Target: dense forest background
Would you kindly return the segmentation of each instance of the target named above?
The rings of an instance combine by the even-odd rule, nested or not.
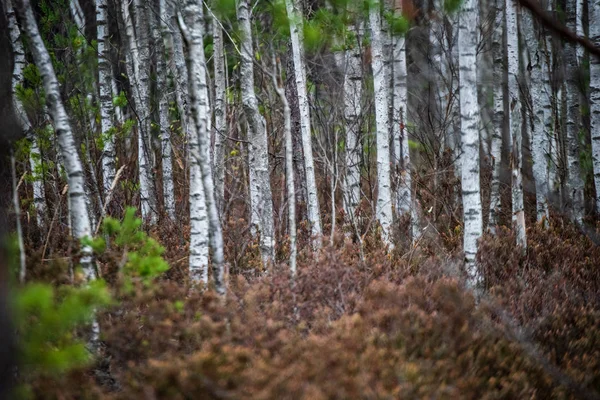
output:
[[[79,399],[84,398],[309,398],[600,398],[600,0],[305,0],[3,0],[0,22],[2,92],[0,96],[2,204],[6,206],[6,268],[0,277],[0,371],[15,398]]]

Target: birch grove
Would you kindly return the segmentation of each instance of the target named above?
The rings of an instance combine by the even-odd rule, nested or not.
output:
[[[136,208],[151,237],[169,244],[168,257],[185,266],[179,270],[200,294],[212,288],[226,296],[229,277],[242,274],[249,279],[270,279],[284,263],[295,291],[302,286],[306,265],[344,247],[366,264],[378,248],[393,263],[419,263],[432,248],[451,259],[462,250],[458,277],[467,277],[466,286],[481,294],[490,277],[479,243],[505,239],[503,226],[512,230],[522,256],[538,250],[527,243],[553,233],[552,226],[571,223],[590,237],[600,209],[600,65],[593,46],[600,46],[600,3],[596,0],[575,0],[560,4],[545,1],[539,8],[528,0],[397,1],[393,2],[304,4],[296,0],[276,2],[235,2],[187,0],[70,0],[53,8],[22,1],[5,0],[6,42],[11,46],[10,106],[23,139],[11,143],[16,183],[11,189],[28,261],[24,282],[30,279],[31,242],[42,250],[42,265],[54,259],[73,261],[81,254],[87,280],[95,277],[91,246],[62,245],[62,237],[106,237],[104,219],[124,219],[128,205]],[[99,256],[99,271],[106,275],[104,260]],[[68,278],[77,283],[78,276],[70,268]]]

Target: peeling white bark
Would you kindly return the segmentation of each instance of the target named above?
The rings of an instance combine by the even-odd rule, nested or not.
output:
[[[248,0],[238,0],[237,7],[237,16],[242,36],[240,46],[241,56],[240,75],[243,107],[248,123],[250,192],[251,216],[251,222],[254,227],[255,233],[260,233],[260,244],[263,263],[266,266],[274,260],[274,239],[272,194],[271,190],[267,136],[264,117],[260,114],[254,89],[254,71],[253,62],[254,54]]]
[[[378,194],[376,210],[377,219],[382,226],[382,236],[384,243],[394,246],[391,239],[392,213],[392,203],[390,181],[390,159],[388,105],[388,87],[385,74],[383,47],[383,39],[381,29],[381,20],[379,3],[370,4],[369,19],[371,31],[371,50],[375,97],[374,98],[375,106],[377,161]]]
[[[478,24],[478,11],[477,0],[465,0],[459,17],[458,38],[459,72],[459,87],[461,122],[461,145],[463,151],[461,165],[463,211],[464,215],[464,230],[463,234],[465,262],[469,287],[478,288],[482,282],[482,274],[478,271],[475,261],[477,250],[477,242],[482,234],[483,226],[481,200],[479,152],[480,141],[479,136],[480,118],[477,91],[477,77],[476,56],[478,40],[477,30],[473,29]]]
[[[306,72],[306,68],[304,64],[303,26],[302,19],[302,15],[298,10],[298,6],[296,0],[286,0],[286,7],[289,20],[294,69],[300,113],[300,122],[303,152],[307,194],[307,215],[311,228],[311,233],[315,240],[313,244],[316,248],[321,247],[321,240],[322,232],[314,164],[312,146],[312,136],[310,120],[310,111],[309,100],[307,95]]]
[[[91,229],[89,215],[86,204],[84,173],[67,114],[61,99],[59,86],[49,54],[40,35],[34,15],[28,0],[20,0],[17,4],[21,21],[21,26],[28,37],[31,52],[42,77],[48,109],[52,118],[67,176],[70,218],[73,236],[78,239],[91,236]],[[95,279],[95,270],[91,261],[92,249],[88,246],[83,246],[82,250],[83,256],[81,261],[87,280]]]
[[[210,144],[209,129],[210,111],[208,105],[208,88],[206,80],[206,65],[203,40],[203,14],[202,3],[198,0],[185,0],[183,10],[183,20],[180,19],[180,24],[188,45],[188,79],[190,84],[189,97],[190,110],[195,125],[198,144],[197,150],[191,156],[197,160],[202,177],[202,183],[208,220],[208,230],[212,252],[212,276],[216,291],[222,295],[226,295],[226,287],[224,281],[224,263],[222,229],[220,223],[215,198],[212,168],[209,153]]]

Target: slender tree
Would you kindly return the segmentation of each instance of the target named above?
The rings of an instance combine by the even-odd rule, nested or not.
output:
[[[507,55],[508,83],[509,108],[508,115],[512,146],[511,160],[512,178],[512,207],[513,215],[512,220],[516,230],[517,244],[525,248],[527,244],[526,240],[525,219],[523,192],[522,169],[522,112],[519,82],[519,40],[517,20],[517,13],[518,7],[517,0],[506,0],[506,7]]]
[[[572,218],[579,224],[583,223],[584,209],[584,197],[583,193],[584,185],[582,177],[579,157],[580,151],[580,132],[582,128],[582,123],[580,109],[579,66],[577,44],[568,41],[564,46],[563,56],[566,66],[565,90],[566,106],[565,124],[566,128],[567,168],[567,178],[565,184],[566,193]],[[581,17],[578,13],[577,1],[567,1],[565,10],[566,26],[573,32],[577,31]]]
[[[240,26],[241,34],[240,53],[241,51],[240,77],[243,107],[248,123],[250,191],[251,221],[255,235],[260,234],[260,244],[263,263],[267,266],[274,258],[274,238],[272,192],[271,193],[267,137],[265,122],[259,111],[254,86],[254,68],[253,64],[254,56],[251,24],[248,0],[237,0],[237,18]]]
[[[99,90],[101,130],[103,140],[102,167],[103,189],[104,193],[108,192],[116,174],[114,134],[112,132],[114,117],[112,99],[113,95],[112,90],[112,74],[110,60],[109,34],[107,23],[107,0],[96,0],[97,43]]]
[[[220,294],[225,295],[223,243],[222,230],[216,205],[212,170],[209,153],[210,144],[209,131],[210,112],[208,102],[208,88],[206,80],[206,65],[203,40],[203,29],[204,25],[202,3],[198,0],[185,0],[183,7],[183,18],[179,20],[188,48],[188,60],[189,102],[193,119],[196,129],[198,148],[191,156],[197,159],[200,169],[208,219],[208,229],[210,240],[210,246],[212,250],[212,273],[216,291]]]
[[[389,136],[388,101],[387,79],[385,75],[383,44],[384,38],[381,31],[380,3],[372,3],[369,9],[369,18],[371,33],[371,44],[372,66],[374,83],[375,101],[376,137],[377,157],[377,185],[378,193],[376,211],[377,219],[382,228],[382,236],[385,243],[392,245],[391,238],[392,214],[392,203],[390,181],[390,159]]]
[[[347,42],[345,52],[344,91],[344,123],[346,136],[345,145],[345,164],[346,169],[344,186],[344,209],[350,223],[354,224],[356,216],[355,214],[361,198],[361,171],[360,164],[362,148],[360,140],[361,131],[362,95],[362,81],[363,77],[362,64],[361,42],[363,31],[360,19],[349,26],[350,38],[354,39]]]
[[[537,221],[549,218],[547,201],[548,195],[548,164],[546,160],[546,153],[548,148],[546,127],[546,110],[551,108],[550,100],[543,81],[543,74],[547,73],[545,67],[545,57],[543,53],[543,34],[541,30],[536,32],[532,17],[529,13],[522,13],[522,29],[527,55],[527,79],[529,91],[528,102],[528,116],[527,120],[531,139],[531,150],[533,161],[533,175],[536,191],[536,201]]]
[[[494,26],[492,34],[493,68],[493,79],[494,83],[493,92],[494,105],[493,128],[490,147],[490,156],[492,167],[492,178],[490,190],[490,210],[488,226],[492,232],[495,231],[495,227],[498,223],[498,216],[500,209],[500,177],[502,165],[502,141],[505,124],[504,90],[505,82],[505,74],[507,63],[506,59],[505,44],[506,37],[505,24],[505,0],[495,0],[495,9]]]
[[[68,194],[70,202],[70,219],[72,226],[72,233],[76,240],[91,236],[90,220],[86,202],[84,172],[75,142],[69,119],[61,99],[59,83],[56,77],[50,56],[40,35],[36,21],[29,0],[19,0],[16,4],[22,28],[27,37],[33,57],[42,77],[48,109],[52,118],[67,176],[68,188]],[[91,260],[91,247],[83,246],[82,251],[84,255],[81,262],[87,279],[91,281],[95,276],[95,270]]]
[[[158,126],[160,131],[161,147],[162,169],[163,193],[164,209],[168,217],[173,221],[175,220],[175,198],[173,178],[173,171],[171,141],[171,133],[169,113],[167,78],[167,74],[165,42],[161,34],[164,29],[161,16],[152,13],[151,26],[152,24],[152,38],[156,51],[155,55],[156,59],[156,102],[158,105]]]
[[[156,221],[155,194],[153,188],[150,159],[150,143],[148,139],[150,128],[150,91],[149,70],[150,66],[149,31],[147,8],[147,2],[140,0],[134,0],[135,19],[131,18],[128,1],[122,2],[122,9],[126,30],[126,36],[128,41],[130,53],[127,57],[131,60],[131,65],[128,69],[128,75],[132,82],[138,122],[138,138],[137,142],[138,154],[138,170],[140,185],[140,198],[142,218],[152,223]]]
[[[312,145],[312,136],[310,118],[310,108],[307,94],[306,75],[306,68],[304,64],[303,26],[302,21],[302,14],[299,12],[296,0],[286,0],[286,7],[289,20],[292,50],[294,70],[300,115],[300,122],[302,142],[307,193],[307,215],[311,228],[311,233],[315,239],[315,246],[320,248],[322,232],[314,165]]]
[[[596,211],[600,214],[600,57],[591,56],[590,59],[590,105],[593,163],[593,169],[596,192]],[[589,15],[589,33],[590,39],[596,46],[600,47],[600,0],[593,0],[588,3]]]
[[[459,16],[458,41],[459,69],[459,86],[460,106],[461,144],[463,152],[461,166],[461,178],[464,221],[464,250],[469,286],[478,287],[482,281],[482,277],[476,266],[475,261],[477,250],[477,243],[482,234],[483,226],[481,200],[479,153],[480,140],[479,135],[480,118],[477,93],[477,79],[476,56],[478,40],[477,31],[472,28],[478,25],[478,13],[477,0],[465,0],[462,6],[462,10]]]
[[[16,93],[18,85],[23,81],[23,71],[26,65],[25,53],[21,39],[21,33],[17,24],[16,16],[13,8],[11,0],[6,0],[5,5],[5,10],[14,57],[14,66],[12,80],[13,101],[14,109],[20,123],[21,128],[25,134],[30,140],[31,144],[29,162],[34,180],[32,184],[33,188],[33,201],[37,225],[41,228],[43,225],[43,218],[46,213],[46,205],[43,170],[43,162],[38,145],[38,141],[34,133],[28,116],[23,106]]]
[[[407,81],[406,48],[405,37],[401,34],[396,34],[392,33],[392,61],[391,66],[393,87],[392,106],[392,136],[395,158],[394,163],[398,179],[396,185],[396,206],[397,214],[400,215],[407,213],[411,214],[412,237],[415,241],[418,237],[419,233],[416,209],[413,199],[411,185],[412,180],[411,171],[409,143],[407,126],[407,108],[408,104]],[[401,5],[394,12],[399,16],[402,12]]]
[[[292,137],[291,128],[291,112],[288,100],[285,94],[285,90],[281,83],[280,67],[273,51],[272,58],[273,71],[272,76],[273,84],[283,106],[284,126],[285,155],[286,165],[285,169],[288,210],[288,224],[290,247],[290,256],[289,265],[292,276],[296,276],[296,259],[297,255],[296,234],[296,207],[295,196]]]
[[[224,151],[224,142],[223,137],[227,132],[227,128],[226,124],[227,120],[226,83],[225,56],[224,39],[222,26],[215,16],[213,16],[214,70],[214,88],[215,86],[214,109],[215,120],[214,129],[215,135],[214,144],[213,163],[214,167],[215,193],[219,212],[223,212],[224,200],[225,178]]]

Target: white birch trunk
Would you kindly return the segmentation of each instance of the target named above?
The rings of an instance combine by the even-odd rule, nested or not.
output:
[[[591,125],[592,145],[593,167],[594,179],[596,191],[596,212],[600,214],[600,58],[591,56],[590,59],[590,105]],[[589,33],[590,39],[596,46],[600,46],[600,0],[592,0],[588,3],[589,11]]]
[[[519,47],[517,17],[517,0],[506,0],[506,14],[508,81],[509,109],[508,113],[509,123],[512,141],[512,155],[511,159],[512,177],[512,219],[516,232],[517,244],[525,248],[527,244],[526,239],[522,173],[522,123],[519,81]]]
[[[215,133],[214,152],[215,195],[219,212],[223,213],[224,201],[225,176],[224,153],[224,142],[223,135],[226,135],[227,131],[226,121],[227,117],[226,88],[226,78],[224,44],[224,39],[222,27],[213,15],[214,69],[214,77],[215,97],[214,106],[215,124],[214,129]]]
[[[581,174],[579,155],[580,140],[579,137],[582,126],[580,111],[579,68],[577,44],[568,42],[564,47],[563,55],[566,65],[566,114],[565,119],[567,143],[567,178],[565,186],[570,207],[571,216],[577,224],[582,224],[584,215],[583,180]],[[566,22],[567,27],[573,31],[577,31],[578,21],[580,17],[577,12],[577,8],[573,1],[568,1],[565,8]]]
[[[241,62],[240,73],[243,108],[248,122],[249,160],[251,219],[255,232],[260,234],[260,243],[263,262],[266,267],[274,259],[274,240],[273,217],[267,136],[264,118],[259,112],[256,96],[254,90],[254,71],[253,62],[254,56],[251,25],[248,0],[238,0],[237,7],[237,16],[241,31]]]
[[[11,152],[11,170],[12,192],[12,196],[16,225],[17,240],[19,251],[19,282],[24,284],[26,277],[26,260],[21,221],[21,211],[17,185],[15,155]]]
[[[226,287],[224,281],[224,263],[222,229],[220,223],[215,197],[212,170],[209,152],[210,145],[209,132],[210,111],[208,105],[208,88],[206,80],[206,66],[203,39],[203,12],[202,3],[198,0],[186,0],[183,7],[184,19],[179,21],[188,45],[188,79],[190,84],[189,97],[190,110],[195,125],[198,144],[197,154],[190,155],[197,159],[202,177],[202,183],[208,220],[208,230],[212,252],[212,276],[216,291],[222,295],[226,295]]]
[[[73,236],[78,240],[92,235],[89,216],[86,204],[84,173],[81,161],[75,143],[68,117],[61,99],[59,86],[50,57],[38,30],[36,20],[28,0],[21,0],[17,3],[21,21],[21,25],[28,38],[34,61],[38,68],[42,77],[48,109],[52,118],[67,176],[68,188],[68,193],[70,204],[69,210]],[[88,246],[82,246],[83,257],[81,261],[87,280],[95,279],[95,270],[91,261],[91,255],[92,249]]]
[[[545,86],[543,80],[543,76],[546,72],[542,47],[543,43],[538,38],[544,39],[535,30],[532,17],[528,11],[522,14],[522,26],[529,63],[528,67],[529,99],[530,103],[528,127],[530,128],[531,150],[533,161],[533,175],[536,191],[536,207],[537,221],[539,222],[549,218],[547,198],[548,194],[548,164],[546,160],[546,154],[548,146],[545,128],[545,117],[546,109],[551,107],[550,100],[545,92]]]
[[[167,71],[165,57],[165,44],[161,34],[161,26],[162,16],[153,16],[152,23],[152,36],[156,53],[156,73],[159,121],[158,122],[160,132],[162,167],[163,195],[164,209],[167,216],[173,221],[175,220],[175,195],[174,190],[171,142],[171,135],[168,98]]]
[[[101,158],[102,162],[103,193],[107,193],[115,177],[116,171],[114,134],[109,133],[113,125],[114,117],[112,99],[112,84],[113,80],[110,62],[110,55],[108,43],[107,8],[107,0],[96,0],[97,40],[98,69],[101,130],[104,141],[104,146]]]
[[[188,129],[189,133],[188,151],[189,149],[190,181],[189,191],[190,195],[189,203],[190,211],[190,235],[189,264],[190,278],[192,282],[208,284],[209,246],[209,230],[205,196],[199,162],[200,153],[196,126],[190,116]]]
[[[354,33],[356,38],[354,42],[346,44],[345,57],[344,88],[344,119],[346,138],[345,144],[346,156],[345,163],[346,170],[344,186],[344,197],[345,213],[350,223],[354,225],[356,216],[355,214],[361,198],[361,174],[360,165],[362,149],[360,138],[361,132],[362,94],[362,82],[363,78],[361,45],[362,37],[362,22],[357,22],[358,28],[350,25],[349,30]]]
[[[312,146],[312,136],[310,120],[310,111],[309,102],[307,94],[306,73],[306,68],[304,64],[303,25],[302,20],[303,16],[298,10],[298,6],[296,0],[286,0],[286,7],[289,20],[293,59],[294,69],[300,114],[300,121],[307,194],[307,215],[311,228],[311,233],[315,241],[313,245],[317,248],[321,246],[321,240],[322,232],[318,197],[315,174]]]
[[[405,39],[402,35],[392,36],[392,73],[393,91],[392,102],[393,106],[392,111],[392,136],[395,158],[394,163],[397,176],[396,193],[396,206],[397,214],[400,215],[410,212],[411,216],[412,237],[413,241],[417,240],[419,235],[419,229],[418,216],[412,193],[411,182],[412,182],[408,133],[406,128],[407,120],[407,107],[408,103],[407,92],[407,73]],[[396,13],[399,14],[403,11],[397,8]]]
[[[127,29],[127,35],[129,39],[135,84],[137,86],[138,98],[136,98],[136,110],[139,118],[138,135],[138,167],[140,186],[140,198],[142,219],[155,224],[157,215],[150,159],[150,89],[149,72],[150,64],[149,33],[147,3],[142,0],[134,0],[135,13],[134,24],[128,21],[130,17],[127,2],[123,2],[123,8]]]
[[[464,248],[468,285],[473,288],[478,288],[482,282],[482,277],[476,266],[477,243],[482,234],[483,226],[481,200],[479,152],[480,141],[479,136],[480,117],[477,93],[477,79],[476,56],[478,40],[477,30],[473,29],[478,23],[478,13],[477,0],[465,0],[459,17],[458,38],[459,68],[459,88],[461,123],[461,145],[463,151],[461,165],[463,211],[464,215]]]
[[[43,163],[35,134],[32,131],[31,123],[20,101],[16,95],[16,88],[23,80],[23,71],[26,65],[25,53],[21,39],[21,33],[18,26],[15,13],[10,0],[6,0],[5,5],[5,11],[7,19],[10,38],[14,56],[14,63],[12,83],[14,109],[21,127],[25,134],[30,140],[31,144],[29,162],[33,178],[33,200],[37,225],[40,229],[43,225],[43,218],[46,214],[45,193],[43,182],[44,181],[43,172],[41,176],[36,172],[42,169]]]
[[[80,31],[80,34],[84,35],[84,31],[83,30],[85,26],[85,15],[78,0],[70,0],[70,10],[76,24],[76,25]]]
[[[164,16],[161,20],[163,24],[165,43],[169,60],[168,67],[173,77],[175,92],[175,97],[183,132],[187,135],[186,125],[187,121],[188,75],[187,68],[183,51],[183,43],[180,30],[178,30],[176,8],[175,0],[161,0],[161,15]]]
[[[500,210],[500,176],[502,164],[502,157],[501,152],[503,135],[505,123],[504,94],[505,73],[506,69],[505,44],[504,36],[505,32],[505,4],[504,0],[496,0],[494,26],[492,41],[492,47],[494,63],[493,64],[493,88],[494,106],[493,129],[490,146],[491,152],[492,178],[490,192],[490,207],[489,220],[488,224],[490,231],[495,232],[495,228],[498,223],[498,217]]]
[[[294,177],[293,154],[293,148],[291,128],[291,110],[285,94],[285,89],[279,84],[278,79],[279,74],[278,69],[278,64],[273,53],[273,74],[272,76],[275,89],[283,105],[284,127],[285,154],[286,166],[286,183],[288,210],[288,216],[290,248],[290,257],[289,264],[292,277],[296,275],[297,270],[296,265],[297,252],[296,239],[296,209],[295,194]]]
[[[374,93],[376,128],[377,168],[378,194],[376,212],[377,219],[381,225],[383,242],[393,247],[391,239],[392,213],[392,203],[390,181],[390,160],[389,137],[388,100],[388,87],[385,74],[383,47],[383,39],[381,29],[381,20],[379,3],[372,3],[369,10],[369,17],[371,32],[371,48],[374,85]]]

